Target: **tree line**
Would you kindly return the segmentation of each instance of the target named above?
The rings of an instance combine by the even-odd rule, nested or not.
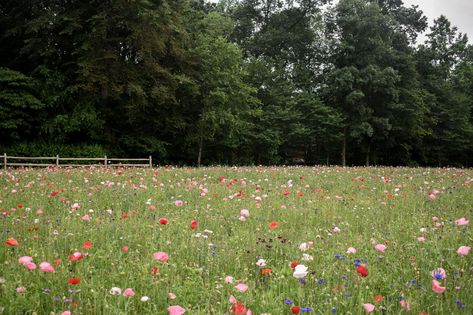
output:
[[[473,159],[473,49],[468,40],[445,16],[440,16],[429,26],[420,7],[404,5],[403,0],[341,0],[335,3],[328,0],[225,0],[215,3],[199,0],[1,0],[0,6],[0,151],[12,154],[50,154],[143,156],[151,154],[161,163],[190,165],[211,164],[306,164],[471,166]],[[426,41],[418,43],[420,33],[426,33]]]

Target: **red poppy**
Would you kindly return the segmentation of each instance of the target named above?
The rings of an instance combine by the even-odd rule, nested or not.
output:
[[[126,214],[122,214],[121,217],[121,218],[125,219],[128,218],[128,214],[124,213]]]
[[[290,193],[290,192],[286,190],[282,190],[284,191],[282,192],[284,196],[288,196]]]
[[[5,242],[6,245],[14,247],[17,246],[19,246],[19,244],[17,240],[13,238],[8,238]]]
[[[300,307],[298,306],[293,306],[291,309],[292,313],[294,314],[298,314],[300,311]]]
[[[374,301],[377,302],[381,302],[383,300],[383,296],[379,294],[378,294],[374,297]]]
[[[23,206],[20,202],[17,206],[19,209],[23,208]]]
[[[53,261],[54,266],[55,265],[59,265],[61,262],[61,260],[59,259],[57,259]]]
[[[127,246],[122,246],[121,249],[123,252],[127,252],[129,249],[129,247]]]
[[[154,275],[155,275],[159,273],[159,269],[157,267],[153,267],[151,271],[151,274]]]
[[[261,272],[263,276],[270,275],[272,271],[270,268],[263,268]]]
[[[68,283],[72,285],[75,285],[80,283],[82,281],[78,278],[72,278],[68,280]]]
[[[368,275],[368,271],[365,267],[360,265],[360,266],[357,267],[356,270],[361,277],[367,277]]]
[[[299,263],[295,261],[294,261],[292,262],[291,262],[290,266],[293,270],[298,264],[299,266]]]
[[[198,222],[196,220],[192,220],[190,226],[190,227],[192,230],[196,229],[196,228],[198,224]]]
[[[53,197],[57,196],[60,192],[60,190],[58,189],[54,190],[56,191],[51,192],[50,196],[48,197]]]
[[[274,221],[271,221],[268,225],[270,229],[274,229],[278,227],[278,222]]]
[[[85,241],[83,244],[83,248],[87,250],[88,250],[92,247],[92,243],[89,241]]]
[[[237,315],[246,315],[247,310],[242,302],[236,302],[233,307],[232,310],[232,314]]]
[[[165,218],[161,218],[160,217],[159,222],[161,225],[165,225],[169,223],[169,220]]]

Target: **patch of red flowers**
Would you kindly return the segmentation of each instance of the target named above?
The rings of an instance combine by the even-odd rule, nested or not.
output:
[[[293,306],[291,309],[292,313],[294,314],[298,314],[300,311],[300,307],[298,306]]]
[[[278,226],[279,225],[278,222],[274,221],[271,221],[268,225],[270,229],[276,229]]]
[[[237,315],[246,315],[247,310],[242,302],[236,302],[233,307],[232,310],[232,314]]]
[[[292,262],[291,262],[290,266],[293,270],[298,264],[299,266],[299,263],[295,261],[294,261]]]
[[[85,241],[83,244],[83,248],[87,250],[88,250],[92,247],[92,243],[89,241]]]
[[[362,277],[366,277],[368,276],[368,272],[367,268],[361,265],[356,268],[357,273]]]
[[[165,225],[169,223],[169,220],[166,218],[161,218],[160,217],[159,222],[161,225]]]
[[[14,247],[19,246],[19,244],[17,240],[13,238],[8,238],[5,242],[6,245]]]
[[[196,229],[196,228],[198,224],[198,222],[196,220],[192,220],[190,226],[190,227],[192,230]]]
[[[68,283],[72,285],[75,285],[80,283],[82,281],[78,278],[72,278],[68,280]]]

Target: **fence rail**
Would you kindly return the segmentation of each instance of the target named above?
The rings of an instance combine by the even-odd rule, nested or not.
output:
[[[152,168],[152,156],[145,158],[109,158],[106,156],[98,158],[81,158],[61,157],[58,155],[55,157],[27,157],[9,156],[4,152],[1,164],[5,170],[9,166],[32,167],[49,167],[47,166],[57,167],[94,166],[110,166],[117,167],[121,166],[132,167],[148,167]],[[72,164],[69,163],[65,164],[60,162],[62,161],[93,161],[99,163],[93,164]],[[42,161],[37,163],[14,162],[10,162],[7,160],[22,161]],[[53,163],[44,163],[44,161],[56,161]],[[128,163],[130,162],[148,162],[146,163]],[[111,163],[113,162],[120,162],[118,163]]]

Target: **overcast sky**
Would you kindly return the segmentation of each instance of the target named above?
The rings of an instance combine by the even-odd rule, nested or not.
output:
[[[433,21],[442,14],[446,16],[454,26],[457,26],[459,31],[463,33],[467,33],[471,44],[473,41],[473,0],[403,0],[406,6],[409,5],[419,5],[419,7],[429,19],[429,26],[431,26]],[[427,32],[429,32],[428,28]]]

